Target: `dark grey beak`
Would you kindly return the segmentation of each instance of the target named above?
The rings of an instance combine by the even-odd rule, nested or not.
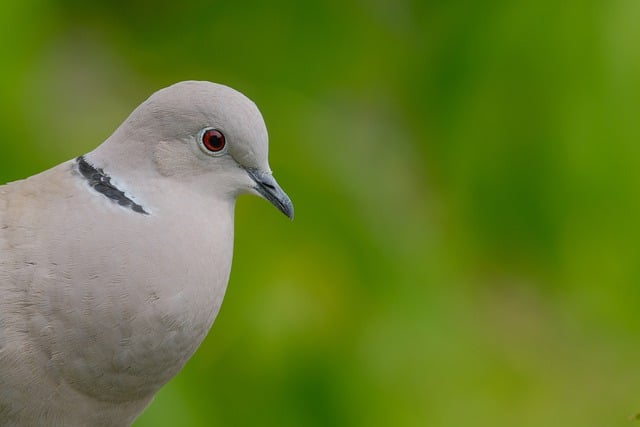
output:
[[[266,199],[279,209],[283,213],[292,220],[294,216],[294,210],[293,205],[290,199],[276,181],[272,174],[261,171],[260,170],[247,168],[247,172],[256,183],[255,189]]]

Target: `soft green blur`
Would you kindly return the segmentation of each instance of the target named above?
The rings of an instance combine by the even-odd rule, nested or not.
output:
[[[92,149],[109,135],[134,107],[154,91],[179,80],[202,79],[225,83],[244,92],[260,106],[270,131],[272,169],[295,203],[296,219],[291,223],[264,200],[245,196],[238,201],[234,267],[224,306],[206,341],[182,372],[158,396],[134,427],[159,426],[581,426],[628,426],[640,406],[640,2],[631,0],[409,1],[404,0],[271,2],[25,0],[0,2],[0,106],[1,182],[22,178]]]

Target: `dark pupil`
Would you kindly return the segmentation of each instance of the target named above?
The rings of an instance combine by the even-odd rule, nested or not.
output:
[[[222,148],[223,144],[223,142],[221,136],[218,132],[214,131],[212,131],[208,133],[206,140],[208,147],[209,148],[213,150],[218,150]]]

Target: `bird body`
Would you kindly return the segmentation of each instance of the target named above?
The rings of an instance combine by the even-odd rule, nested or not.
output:
[[[0,187],[0,426],[128,426],[145,409],[157,391],[183,367],[207,334],[219,310],[229,278],[233,250],[234,208],[237,195],[245,192],[263,195],[292,217],[292,203],[272,179],[267,161],[266,130],[256,107],[242,95],[226,87],[204,82],[184,82],[159,92],[141,105],[107,141],[90,153],[29,178]],[[227,150],[220,154],[203,150],[202,138],[211,128],[223,133]]]

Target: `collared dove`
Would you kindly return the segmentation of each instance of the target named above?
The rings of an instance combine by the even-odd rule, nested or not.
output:
[[[232,258],[235,199],[241,193],[253,193],[266,198],[288,217],[293,218],[293,204],[272,176],[268,165],[268,133],[258,108],[247,97],[228,87],[214,83],[187,81],[160,90],[143,102],[105,142],[89,153],[24,180],[0,186],[0,426],[128,426],[141,413],[161,387],[180,371],[207,334],[220,308],[229,277]]]

